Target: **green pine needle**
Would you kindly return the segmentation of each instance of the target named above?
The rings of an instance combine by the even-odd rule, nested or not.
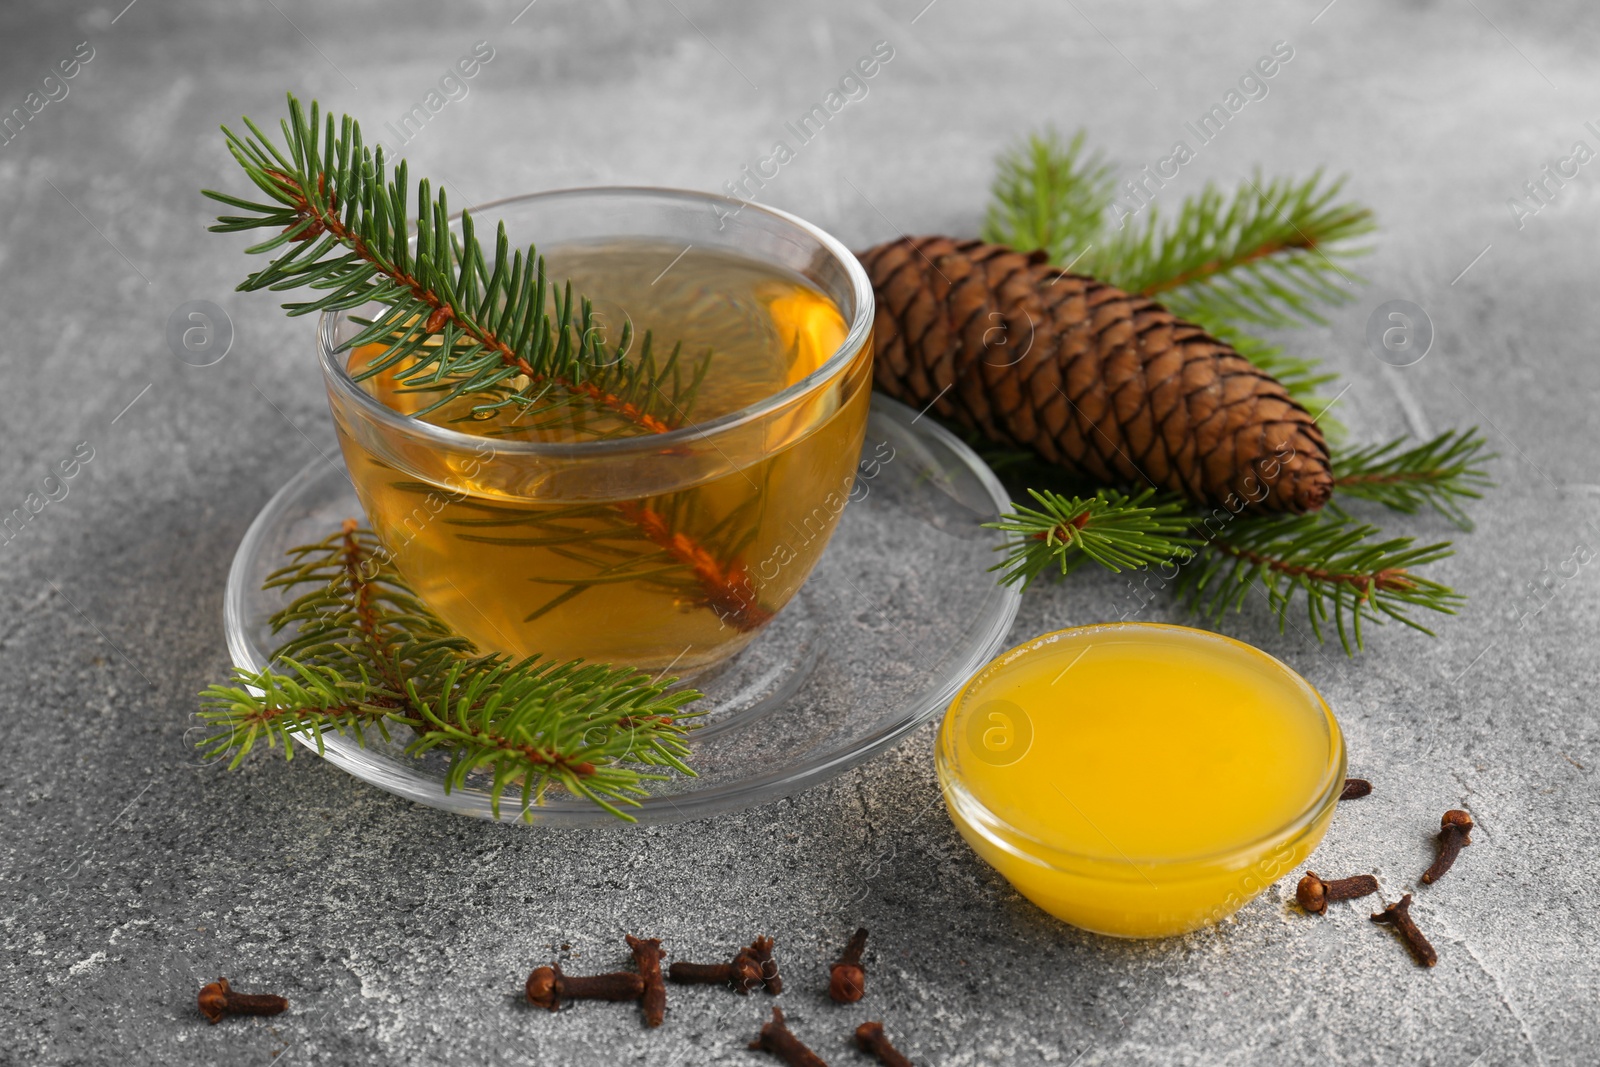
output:
[[[1209,182],[1198,195],[1185,198],[1169,225],[1156,202],[1149,207],[1144,224],[1124,228],[1122,235],[1087,256],[1085,270],[1126,290],[1158,299],[1177,315],[1210,329],[1241,322],[1271,328],[1326,322],[1317,308],[1348,303],[1361,279],[1344,267],[1344,262],[1371,250],[1358,240],[1377,228],[1369,209],[1341,200],[1344,179],[1325,182],[1320,171],[1303,180],[1254,176],[1242,182],[1230,198]]]
[[[1174,314],[1212,330],[1233,322],[1268,327],[1327,323],[1317,307],[1338,307],[1352,300],[1362,280],[1343,264],[1372,250],[1356,241],[1377,228],[1370,210],[1339,199],[1345,179],[1323,183],[1322,170],[1306,179],[1247,177],[1230,198],[1208,181],[1196,197],[1186,197],[1169,225],[1156,202],[1151,204],[1143,227],[1130,227],[1105,250],[1095,254],[1091,270],[1108,282],[1162,301]]]
[[[1453,554],[1450,543],[1419,544],[1411,537],[1386,537],[1375,527],[1331,510],[1304,516],[1201,514],[1174,495],[1147,490],[1131,496],[1107,488],[1088,498],[1029,489],[1038,508],[1012,504],[1013,511],[988,527],[1016,535],[999,549],[1007,556],[991,570],[1002,570],[1001,583],[1026,588],[1048,571],[1062,577],[1093,561],[1113,572],[1148,572],[1171,584],[1189,608],[1214,624],[1260,595],[1283,630],[1290,625],[1294,604],[1300,602],[1316,640],[1326,640],[1330,624],[1348,655],[1364,647],[1364,626],[1393,619],[1425,633],[1433,633],[1413,617],[1417,609],[1453,615],[1465,598],[1443,584],[1418,576],[1414,570]]]
[[[1483,466],[1494,455],[1476,428],[1463,431],[1448,431],[1429,441],[1407,448],[1407,437],[1333,457],[1336,489],[1342,495],[1374,501],[1406,514],[1415,514],[1426,506],[1436,510],[1465,532],[1474,527],[1460,503],[1481,498],[1483,490],[1493,485]]]
[[[1104,216],[1114,196],[1115,170],[1099,153],[1084,155],[1085,131],[1080,130],[1065,145],[1054,129],[1047,129],[1000,155],[983,233],[984,239],[1023,252],[1045,250],[1053,262],[1065,263],[1080,255],[1099,237],[1104,225]]]
[[[1304,601],[1306,617],[1318,641],[1325,640],[1324,627],[1331,621],[1347,654],[1363,647],[1363,622],[1382,623],[1387,618],[1433,635],[1411,615],[1415,608],[1453,615],[1465,598],[1448,587],[1417,575],[1414,570],[1454,554],[1449,542],[1418,545],[1413,537],[1382,537],[1378,529],[1330,510],[1299,516],[1240,516],[1209,535],[1206,547],[1195,561],[1181,568],[1174,582],[1190,608],[1216,623],[1230,610],[1240,610],[1258,584],[1282,631],[1288,624],[1291,607],[1298,595]]]
[[[1114,572],[1157,564],[1179,556],[1188,557],[1195,541],[1181,536],[1191,523],[1182,504],[1174,499],[1151,504],[1154,490],[1147,489],[1133,496],[1107,488],[1087,498],[1029,489],[1037,508],[1012,503],[1013,512],[985,526],[1017,536],[996,550],[1006,552],[1006,558],[989,569],[1002,571],[1001,584],[1027,587],[1043,573],[1055,566],[1063,577],[1090,560]]]
[[[201,717],[214,731],[199,744],[213,759],[229,755],[234,768],[261,742],[293,756],[293,737],[311,737],[321,753],[326,732],[349,735],[364,745],[370,732],[388,740],[395,728],[403,728],[413,757],[438,749],[450,753],[446,792],[472,786],[488,791],[496,818],[504,791],[518,788],[524,820],[554,784],[632,822],[624,807],[637,805],[646,781],[667,778],[655,768],[691,775],[686,734],[698,712],[683,710],[702,695],[692,690],[669,691],[676,678],[653,679],[639,671],[576,661],[561,663],[480,653],[418,602],[372,534],[350,522],[342,532],[316,544],[291,550],[291,563],[269,577],[265,588],[300,592],[271,619],[273,631],[292,633],[263,671],[236,670],[232,684],[213,685],[201,694]]]
[[[984,239],[1027,252],[1043,249],[1053,261],[1138,294],[1155,297],[1180,316],[1215,332],[1230,324],[1281,327],[1324,322],[1317,308],[1347,303],[1360,280],[1344,263],[1371,250],[1359,240],[1377,228],[1371,210],[1342,199],[1343,179],[1325,181],[1320,171],[1305,179],[1252,177],[1241,182],[1231,197],[1209,183],[1197,194],[1184,199],[1169,224],[1158,200],[1146,208],[1143,220],[1108,233],[1108,214],[1116,192],[1115,168],[1098,153],[1087,153],[1082,129],[1067,142],[1048,128],[1000,154],[983,233]]]
[[[366,147],[356,120],[322,115],[314,100],[308,113],[291,93],[280,146],[246,117],[247,136],[223,128],[229,151],[265,199],[252,200],[209,190],[204,195],[245,213],[220,216],[213,232],[272,230],[274,235],[246,250],[274,258],[238,286],[242,291],[309,288],[320,296],[283,305],[294,316],[380,305],[376,318],[353,318],[363,329],[343,343],[340,351],[376,344],[381,350],[354,374],[359,381],[392,369],[399,386],[436,395],[415,414],[423,416],[465,396],[479,415],[512,404],[525,408],[518,421],[578,406],[612,415],[595,434],[661,432],[683,423],[709,356],[685,373],[679,349],[658,360],[648,333],[635,355],[631,325],[624,325],[616,344],[610,347],[588,301],[548,279],[536,246],[513,250],[502,223],[495,234],[493,255],[486,254],[469,212],[453,222],[444,191],[421,179],[412,194],[404,160],[389,174],[382,150]],[[575,429],[594,420],[572,420]]]

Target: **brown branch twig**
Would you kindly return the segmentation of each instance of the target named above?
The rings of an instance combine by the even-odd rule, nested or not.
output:
[[[1086,508],[1075,516],[1052,529],[1040,531],[1032,535],[1035,540],[1047,541],[1052,538],[1063,543],[1070,544],[1074,539],[1075,533],[1084,529],[1090,522],[1090,511]]]
[[[368,557],[355,534],[360,524],[353,518],[346,518],[342,525],[344,548],[342,555],[348,585],[356,606],[358,628],[382,674],[385,687],[395,694],[404,694],[406,689],[403,681],[395,675],[387,651],[385,641],[372,606],[370,584],[363,572]]]
[[[1437,480],[1445,476],[1445,472],[1436,470],[1358,474],[1335,477],[1335,486],[1345,486],[1365,484],[1396,484],[1405,482]]]
[[[1384,570],[1370,573],[1342,572],[1301,564],[1296,564],[1247,549],[1232,546],[1218,539],[1212,542],[1213,546],[1223,553],[1252,563],[1289,577],[1306,577],[1317,581],[1352,586],[1358,590],[1362,601],[1366,601],[1374,590],[1389,592],[1407,592],[1416,588],[1414,581],[1405,570]]]
[[[373,702],[366,704],[345,704],[316,709],[319,714],[330,717],[351,719],[368,718],[374,722],[391,717],[385,708],[389,705]],[[303,712],[299,709],[287,706],[279,707],[265,705],[258,711],[248,712],[240,720],[265,729],[279,719],[299,717]]]
[[[647,539],[659,547],[680,564],[689,568],[706,593],[704,605],[737,629],[748,632],[759,628],[772,618],[773,612],[758,603],[747,565],[737,558],[725,563],[686,535],[672,530],[663,516],[649,507],[631,502],[624,502],[615,506],[625,519],[639,528]]]
[[[1198,281],[1285,251],[1314,249],[1317,245],[1316,238],[1303,234],[1287,240],[1269,241],[1240,255],[1225,259],[1214,259],[1162,281],[1154,283],[1140,290],[1140,295],[1152,297],[1160,293],[1184,287]]]
[[[585,761],[572,761],[541,747],[516,742],[507,738],[480,730],[451,724],[448,728],[451,732],[470,739],[472,743],[522,756],[531,763],[566,770],[579,777],[589,777],[596,773],[595,764]]]

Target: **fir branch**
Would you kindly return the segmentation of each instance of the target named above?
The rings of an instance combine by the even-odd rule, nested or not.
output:
[[[1030,489],[1029,494],[1040,507],[1032,508],[1014,503],[1012,512],[985,526],[1017,536],[996,550],[1006,552],[1006,558],[989,569],[1002,571],[1001,584],[1027,586],[1054,565],[1063,577],[1090,560],[1114,572],[1159,563],[1177,554],[1190,555],[1187,546],[1199,543],[1181,535],[1191,522],[1182,503],[1172,499],[1150,504],[1155,490],[1147,489],[1132,496],[1107,488],[1087,498]]]
[[[1462,530],[1469,531],[1474,527],[1461,505],[1464,500],[1481,498],[1483,490],[1494,485],[1483,466],[1493,455],[1476,427],[1465,431],[1448,431],[1431,440],[1406,448],[1408,438],[1402,437],[1388,443],[1333,456],[1336,491],[1343,495],[1374,501],[1406,514],[1415,514],[1425,506],[1432,507]]]
[[[1451,615],[1466,599],[1443,584],[1415,575],[1415,569],[1454,554],[1449,542],[1419,545],[1410,537],[1382,538],[1377,528],[1327,510],[1309,515],[1240,517],[1208,536],[1206,550],[1178,572],[1177,587],[1191,609],[1216,623],[1231,609],[1239,611],[1258,581],[1282,632],[1297,594],[1303,595],[1308,620],[1318,640],[1325,640],[1323,626],[1331,619],[1347,654],[1363,646],[1363,621],[1381,623],[1388,617],[1429,635],[1433,634],[1410,614],[1417,608]]]
[[[1115,169],[1098,153],[1084,154],[1085,131],[1080,129],[1066,145],[1054,129],[1047,128],[1042,134],[1034,134],[999,156],[982,238],[1024,252],[1044,250],[1053,262],[1064,263],[1080,255],[1100,237],[1106,211],[1113,199]]]
[[[1175,313],[1214,331],[1231,322],[1280,327],[1323,321],[1316,307],[1347,302],[1349,283],[1359,281],[1342,263],[1370,250],[1356,241],[1376,229],[1371,211],[1341,198],[1343,179],[1325,181],[1320,171],[1304,180],[1255,176],[1242,182],[1230,198],[1209,182],[1198,195],[1186,198],[1169,225],[1157,205],[1150,205],[1145,221],[1108,238],[1104,220],[1115,193],[1115,169],[1098,153],[1087,153],[1082,129],[1067,143],[1049,128],[1000,155],[983,232],[983,238],[1025,252],[1043,249],[1056,264],[1067,264],[1126,290],[1159,299]]]
[[[209,759],[232,753],[229,767],[236,770],[260,740],[275,750],[281,742],[286,759],[293,759],[292,736],[307,735],[315,741],[320,755],[324,750],[323,734],[329,730],[353,735],[365,745],[365,729],[375,729],[386,741],[389,737],[387,724],[396,709],[392,700],[363,678],[348,678],[332,667],[308,667],[286,657],[279,660],[285,670],[250,671],[235,669],[234,685],[214,684],[201,693],[201,720],[217,730],[199,744]]]
[[[1341,263],[1371,250],[1367,245],[1351,243],[1375,230],[1375,221],[1369,209],[1340,200],[1344,179],[1325,182],[1320,170],[1305,180],[1246,178],[1230,198],[1209,182],[1198,195],[1186,198],[1169,225],[1152,204],[1144,226],[1125,229],[1124,236],[1090,255],[1087,270],[1129,291],[1157,298],[1176,314],[1209,329],[1240,322],[1275,328],[1325,321],[1316,309],[1320,305],[1336,306],[1352,299],[1350,284],[1361,281]]]
[[[539,577],[532,580],[562,588],[523,620],[529,623],[594,587],[622,582],[638,583],[664,591],[686,603],[715,612],[722,622],[744,632],[758,630],[773,617],[773,611],[760,603],[753,577],[742,557],[755,536],[762,492],[738,505],[715,521],[702,512],[698,495],[668,496],[649,505],[631,501],[532,510],[473,501],[459,501],[458,508],[469,513],[444,519],[460,540],[472,543],[545,549],[583,566],[586,572],[567,577]],[[431,492],[427,483],[391,482],[400,491]],[[685,535],[687,530],[704,530],[697,538]]]
[[[409,750],[416,755],[438,747],[448,749],[452,760],[444,782],[446,790],[463,787],[470,773],[487,768],[494,775],[489,790],[497,817],[500,793],[520,780],[523,812],[543,801],[546,787],[553,782],[623,818],[632,820],[612,802],[637,803],[632,797],[647,795],[640,780],[665,778],[622,766],[623,761],[671,768],[693,775],[684,761],[689,752],[680,737],[682,693],[662,699],[665,684],[651,683],[646,675],[631,669],[588,664],[517,663],[482,658],[453,665],[431,700],[413,684],[410,703],[421,710],[427,724]]]
[[[247,137],[223,127],[230,152],[267,201],[251,200],[209,190],[204,195],[246,213],[219,217],[215,233],[271,228],[276,234],[246,251],[275,254],[270,263],[240,283],[240,290],[311,288],[322,296],[283,305],[292,316],[351,309],[375,302],[385,309],[374,319],[355,319],[364,328],[342,344],[341,351],[376,344],[381,351],[354,375],[359,381],[389,370],[402,386],[438,395],[416,415],[426,415],[462,397],[474,398],[479,413],[517,403],[535,417],[584,403],[608,413],[632,432],[664,432],[680,424],[705,365],[704,359],[683,385],[678,348],[658,364],[648,333],[637,358],[630,360],[632,325],[624,325],[616,345],[608,347],[589,301],[551,283],[535,246],[513,251],[503,225],[498,228],[492,258],[486,255],[468,211],[453,226],[445,194],[422,178],[415,187],[415,237],[408,226],[409,177],[403,160],[390,179],[382,151],[367,148],[355,119],[322,117],[315,101],[307,112],[291,93],[281,148],[246,117]]]
[[[1331,621],[1347,655],[1364,646],[1363,625],[1393,619],[1432,635],[1412,614],[1418,608],[1452,615],[1465,598],[1441,583],[1418,576],[1414,570],[1453,554],[1450,543],[1419,545],[1410,537],[1384,538],[1376,528],[1333,511],[1301,516],[1236,516],[1218,530],[1176,496],[1146,490],[1134,496],[1103,489],[1090,498],[1029,489],[1037,509],[1013,504],[1013,512],[986,526],[1017,535],[1001,548],[1007,558],[990,569],[1003,571],[1001,584],[1028,586],[1047,571],[1067,575],[1091,560],[1114,572],[1171,566],[1176,569],[1175,588],[1188,608],[1215,624],[1231,610],[1242,610],[1253,588],[1260,590],[1283,631],[1298,595],[1304,599],[1306,616],[1318,641],[1326,640],[1325,626]]]
[[[263,671],[236,670],[233,684],[212,685],[201,694],[201,718],[215,729],[200,745],[213,757],[230,754],[235,768],[261,740],[291,757],[295,735],[311,737],[321,752],[326,731],[348,734],[364,745],[370,730],[388,739],[393,726],[410,730],[409,754],[417,756],[436,749],[450,752],[445,790],[463,788],[474,772],[488,773],[492,809],[498,818],[502,792],[520,783],[524,819],[555,784],[631,821],[620,805],[637,805],[645,781],[666,777],[628,764],[690,773],[685,734],[697,712],[682,710],[701,695],[691,690],[668,692],[677,679],[651,679],[640,671],[579,662],[559,663],[478,653],[468,640],[454,634],[415,598],[373,536],[348,519],[342,531],[323,542],[291,550],[291,564],[268,577],[267,588],[303,591],[272,619],[273,632],[293,631]]]

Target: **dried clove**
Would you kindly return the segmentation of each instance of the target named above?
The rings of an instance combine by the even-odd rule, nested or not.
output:
[[[744,996],[762,985],[761,962],[747,949],[741,949],[730,964],[731,980],[737,992]]]
[[[638,1000],[645,992],[645,981],[640,975],[632,972],[615,972],[590,976],[566,976],[558,965],[540,966],[530,973],[525,985],[526,998],[533,1005],[556,1011],[564,1000],[581,999],[595,999],[615,1001]]]
[[[1395,926],[1420,964],[1431,967],[1437,963],[1437,955],[1431,944],[1408,914],[1413,896],[1407,892],[1397,903],[1386,906],[1383,912],[1372,915],[1372,921]]]
[[[738,952],[729,963],[701,964],[677,960],[668,968],[671,981],[682,984],[730,984],[742,995],[762,985],[772,995],[782,991],[782,983],[773,954],[773,939],[762,936]]]
[[[1462,848],[1471,843],[1470,832],[1474,827],[1474,823],[1467,811],[1453,809],[1444,813],[1441,819],[1441,829],[1438,835],[1439,851],[1435,861],[1421,877],[1423,883],[1432,884],[1450,870]]]
[[[864,995],[865,969],[862,963],[862,956],[868,933],[866,927],[857,929],[847,945],[840,959],[831,966],[828,994],[833,1001],[843,1004],[859,1002]]]
[[[732,983],[740,993],[748,992],[734,977],[734,968],[732,963],[703,964],[684,961],[674,961],[669,967],[668,976],[671,981],[678,984],[725,984]]]
[[[205,985],[198,993],[198,1008],[212,1025],[229,1015],[276,1015],[286,1010],[289,1004],[284,997],[270,994],[244,994],[233,991],[227,979],[219,977],[216,982]]]
[[[1324,914],[1328,902],[1362,897],[1378,892],[1379,886],[1374,876],[1364,874],[1331,881],[1324,881],[1312,871],[1307,871],[1298,884],[1296,892],[1297,901],[1306,912],[1314,914]]]
[[[763,935],[758,937],[736,958],[736,962],[742,958],[754,964],[757,976],[769,995],[777,995],[782,992],[783,982],[774,954],[775,941],[771,938]]]
[[[888,1067],[913,1067],[910,1061],[891,1044],[884,1032],[883,1024],[874,1020],[860,1024],[855,1031],[855,1041],[861,1050],[874,1056]]]
[[[777,1057],[790,1067],[827,1067],[826,1062],[804,1044],[788,1029],[781,1009],[774,1006],[772,1020],[762,1026],[757,1040],[751,1042],[748,1047],[765,1051]]]
[[[660,939],[642,939],[626,934],[626,941],[633,955],[638,973],[644,984],[640,1002],[646,1025],[653,1028],[663,1024],[666,1001],[666,991],[661,969],[663,955]]]
[[[1339,799],[1341,801],[1357,799],[1367,796],[1372,792],[1372,786],[1369,780],[1357,778],[1346,778]]]

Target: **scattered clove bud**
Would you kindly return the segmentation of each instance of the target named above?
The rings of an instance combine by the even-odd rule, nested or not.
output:
[[[857,929],[845,948],[841,958],[831,966],[828,994],[835,1002],[843,1004],[859,1002],[864,995],[865,969],[861,961],[868,932],[865,927]]]
[[[883,1024],[874,1020],[860,1024],[855,1031],[855,1041],[861,1050],[874,1056],[888,1067],[913,1067],[910,1061],[891,1044],[884,1032]]]
[[[216,982],[205,985],[198,993],[198,1008],[212,1025],[229,1015],[276,1015],[286,1010],[289,1004],[284,997],[270,994],[244,994],[233,991],[227,979],[219,977]]]
[[[638,1000],[645,991],[645,981],[640,975],[630,972],[615,972],[591,976],[566,976],[558,965],[538,967],[530,973],[525,985],[526,998],[533,1005],[556,1011],[564,1000],[581,999],[595,999],[615,1001]]]
[[[1362,897],[1378,892],[1379,886],[1374,876],[1364,874],[1325,882],[1314,871],[1307,871],[1298,884],[1296,894],[1297,901],[1306,912],[1314,914],[1324,914],[1328,902]]]
[[[626,934],[626,941],[633,955],[638,975],[643,980],[643,992],[639,998],[646,1025],[653,1028],[663,1024],[666,1001],[666,991],[661,969],[663,955],[660,939],[642,939]]]
[[[1431,944],[1408,914],[1413,896],[1407,892],[1397,903],[1386,906],[1383,912],[1372,915],[1372,921],[1395,926],[1420,964],[1431,967],[1437,963],[1437,955]]]
[[[774,956],[775,940],[766,936],[759,936],[740,954],[754,963],[760,980],[770,995],[779,995],[783,988],[782,976]]]
[[[788,1029],[781,1009],[774,1006],[772,1020],[762,1026],[758,1038],[749,1044],[749,1048],[762,1050],[774,1055],[790,1067],[827,1067],[827,1063],[803,1043]]]
[[[1441,829],[1438,835],[1439,851],[1435,861],[1421,877],[1423,883],[1432,884],[1450,870],[1462,848],[1471,843],[1470,832],[1474,827],[1474,823],[1467,811],[1453,809],[1444,813],[1441,819]]]
[[[1372,792],[1372,786],[1369,780],[1357,778],[1346,778],[1339,799],[1341,801],[1357,799],[1367,796]]]
[[[668,970],[671,981],[682,984],[731,984],[741,996],[763,985],[771,995],[782,991],[782,980],[773,957],[773,939],[762,936],[738,952],[729,963],[701,964],[683,961],[673,962]]]
[[[734,978],[734,967],[732,963],[703,964],[684,961],[674,961],[669,967],[668,976],[671,981],[678,984],[723,984],[732,983],[741,994],[749,990]]]

